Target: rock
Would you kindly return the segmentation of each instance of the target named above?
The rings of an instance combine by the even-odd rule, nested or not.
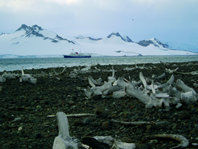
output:
[[[109,121],[106,121],[102,122],[102,128],[105,129],[109,129],[110,125],[110,122]]]

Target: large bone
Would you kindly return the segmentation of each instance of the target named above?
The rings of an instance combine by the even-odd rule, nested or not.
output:
[[[147,84],[145,79],[141,71],[139,74],[139,77],[143,84],[145,89],[147,88]]]
[[[171,75],[170,79],[165,83],[159,86],[158,88],[163,88],[168,86],[172,84],[173,84],[174,80],[174,75]]]
[[[59,112],[55,115],[57,115],[58,126],[59,132],[58,136],[55,139],[53,145],[53,149],[78,149],[78,145],[72,137],[70,137],[69,132],[69,125],[67,117],[64,112]]]
[[[196,94],[195,90],[192,88],[186,85],[182,80],[178,79],[176,82],[177,87],[178,87],[184,91],[184,92],[188,92],[191,91],[195,94]]]
[[[153,137],[158,138],[163,138],[172,139],[177,141],[181,143],[180,144],[176,146],[171,148],[172,149],[180,148],[184,148],[188,147],[189,143],[189,142],[185,137],[181,135],[169,134],[156,134],[158,135],[154,135]]]
[[[0,77],[0,83],[2,83],[6,82],[6,78],[5,78],[1,76]]]
[[[37,79],[33,77],[29,74],[25,74],[23,68],[22,69],[22,74],[20,78],[19,79],[20,82],[27,82],[32,84],[36,84],[37,83]]]
[[[119,141],[115,141],[114,145],[115,149],[135,149],[136,147],[137,146],[133,143],[128,143]]]
[[[146,108],[152,108],[153,106],[156,107],[162,107],[163,103],[165,107],[169,107],[169,100],[161,99],[157,99],[157,98],[153,96],[149,96],[142,91],[138,89],[137,89],[131,85],[127,85],[129,86],[126,89],[126,93],[131,96],[135,97],[140,100],[140,101],[146,105]]]
[[[128,85],[126,89],[126,93],[131,96],[135,97],[141,101],[142,103],[146,104],[151,100],[152,100],[149,96],[141,91],[142,90],[137,89],[131,85]]]

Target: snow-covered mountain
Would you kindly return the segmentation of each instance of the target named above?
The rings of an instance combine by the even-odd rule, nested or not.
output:
[[[29,26],[22,24],[15,32],[8,34],[0,34],[0,55],[57,55],[70,54],[74,48],[73,52],[77,51],[78,52],[90,54],[94,56],[126,56],[149,55],[191,55],[196,54],[188,51],[173,50],[168,49],[168,45],[163,43],[158,40],[154,38],[147,40],[143,40],[138,42],[134,42],[130,37],[126,36],[122,36],[118,33],[112,33],[104,38],[100,38],[86,37],[82,36],[71,38],[64,38],[55,33],[49,31],[37,25]]]
[[[146,40],[142,40],[138,42],[139,45],[147,47],[147,46],[152,45],[153,45],[160,48],[169,48],[169,46],[168,45],[161,42],[155,38],[153,38]]]
[[[41,27],[37,25],[34,25],[31,27],[24,24],[13,33],[7,34],[1,34],[0,37],[0,55],[8,54],[17,55],[59,55],[63,54],[70,49],[75,45],[74,41],[69,40],[60,36]]]

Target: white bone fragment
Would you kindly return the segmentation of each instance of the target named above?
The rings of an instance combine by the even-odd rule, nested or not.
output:
[[[160,121],[156,122],[152,121],[131,121],[133,122],[120,121],[112,119],[111,121],[112,123],[116,123],[124,125],[159,125],[164,124],[169,122],[166,121]]]
[[[8,72],[4,72],[2,75],[2,77],[6,78],[7,79],[14,79],[19,75],[17,74]]]
[[[89,66],[86,67],[81,69],[82,72],[86,72],[92,68]]]
[[[160,76],[156,77],[153,78],[156,79],[156,80],[164,78],[166,75],[165,73],[161,74]]]
[[[174,80],[174,75],[171,75],[170,79],[165,83],[159,86],[159,88],[163,88],[172,84],[173,84]]]
[[[150,97],[146,94],[145,93],[138,89],[137,89],[131,85],[129,85],[128,87],[127,85],[126,92],[127,94],[131,96],[135,97],[140,100],[140,101],[146,105],[147,104],[151,101],[152,101],[151,97]]]
[[[192,91],[194,95],[195,94],[196,94],[195,90],[192,88],[186,85],[182,80],[178,79],[176,82],[177,87],[181,88],[184,92],[187,92]]]
[[[89,84],[91,87],[95,87],[96,81],[90,76],[89,75],[88,80]]]
[[[122,88],[116,85],[117,86],[112,86],[110,87],[106,90],[101,93],[104,95],[113,94],[111,93],[121,90]]]
[[[182,105],[183,104],[179,103],[176,105],[176,109],[179,109]]]
[[[123,88],[125,88],[128,84],[129,83],[125,82],[123,78],[119,77],[117,81],[117,85]]]
[[[6,82],[6,78],[5,78],[1,76],[0,77],[0,83],[2,83]]]
[[[21,72],[22,70],[22,74],[20,78],[19,79],[20,82],[28,82],[34,84],[38,83],[37,82],[37,79],[33,77],[29,74],[25,74],[23,68],[22,68]]]
[[[193,91],[187,91],[189,92],[181,93],[181,100],[187,103],[196,102],[197,100],[197,98],[196,93],[195,95]]]
[[[72,137],[70,137],[69,132],[69,126],[66,114],[62,112],[59,112],[55,115],[57,115],[58,125],[59,133],[57,137],[55,139],[53,145],[53,149],[78,149],[78,145]]]
[[[153,136],[156,138],[167,138],[175,140],[179,142],[180,142],[180,144],[174,147],[171,148],[173,149],[180,148],[184,148],[188,147],[189,143],[189,142],[185,137],[181,135],[169,134],[158,134]]]
[[[178,67],[174,69],[173,70],[169,69],[166,68],[165,70],[166,72],[171,74],[177,71],[179,68]]]
[[[123,90],[120,90],[113,92],[113,98],[114,98],[118,99],[123,97],[126,96],[126,92],[125,89],[121,89]]]
[[[145,79],[141,71],[139,74],[139,77],[143,84],[145,89],[147,88],[147,84]]]
[[[137,146],[133,143],[128,143],[119,141],[115,141],[114,145],[115,143],[115,149],[135,149],[136,147]]]
[[[156,92],[155,97],[160,98],[169,98],[169,95],[166,93],[157,93]]]
[[[114,138],[113,138],[110,136],[94,136],[93,138],[100,142],[104,143],[110,146],[112,146],[114,142]]]
[[[93,93],[93,92],[89,87],[86,89],[84,89],[84,91],[85,95],[89,98],[87,99],[90,99]]]

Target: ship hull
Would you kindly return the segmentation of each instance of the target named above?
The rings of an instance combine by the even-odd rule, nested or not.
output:
[[[91,56],[90,55],[78,56],[65,55],[64,54],[64,58],[91,58]]]

